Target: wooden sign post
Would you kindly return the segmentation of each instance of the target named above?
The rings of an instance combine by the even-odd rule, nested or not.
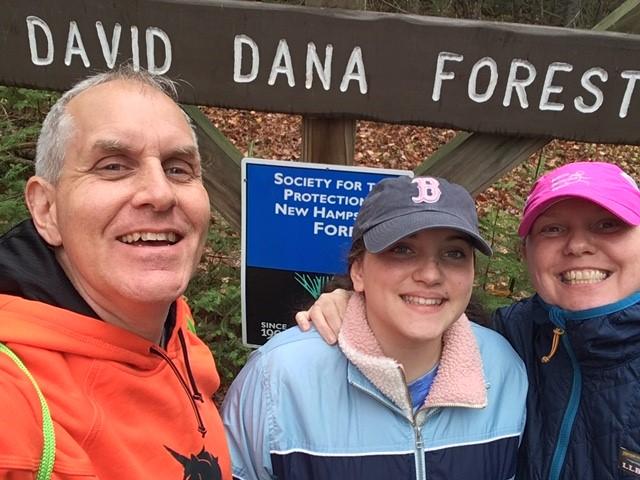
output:
[[[39,0],[5,0],[0,18],[0,84],[64,90],[84,76],[126,62],[178,80],[180,99],[183,103],[300,114],[313,118],[361,119],[452,128],[476,133],[458,140],[458,147],[447,147],[446,162],[435,159],[427,169],[460,182],[453,174],[465,170],[479,172],[472,189],[482,188],[495,172],[511,167],[514,158],[522,158],[552,137],[595,142],[640,144],[640,85],[640,36],[547,27],[290,6],[231,0],[141,0],[135,1],[67,0],[63,2],[43,2]],[[211,138],[230,176],[220,181],[213,179],[207,185],[227,192],[225,216],[240,225],[238,153]],[[618,14],[618,25],[637,14],[638,0],[626,2],[627,14]],[[465,165],[449,163],[455,154]],[[212,128],[198,121],[201,133]],[[484,146],[477,149],[477,137]]]

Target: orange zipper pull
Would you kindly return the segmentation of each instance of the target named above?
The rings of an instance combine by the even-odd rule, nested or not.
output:
[[[550,361],[557,351],[559,345],[560,337],[566,332],[560,328],[554,328],[553,331],[554,335],[552,341],[551,349],[548,355],[541,357],[541,362],[546,364]]]

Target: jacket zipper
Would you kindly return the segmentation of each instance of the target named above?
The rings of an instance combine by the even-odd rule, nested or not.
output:
[[[417,414],[413,412],[413,404],[407,384],[406,377],[402,368],[398,367],[399,370],[404,382],[405,386],[406,399],[412,411],[412,417],[410,420],[414,431],[416,479],[419,480],[426,480],[426,468],[425,461],[424,444],[421,429],[425,422],[420,425],[417,421],[417,416],[421,414],[420,409],[419,408]],[[424,415],[427,416],[429,412],[425,412]]]
[[[174,363],[165,352],[154,346],[151,346],[150,352],[162,358],[170,366],[186,393],[195,415],[198,426],[198,431],[204,438],[207,432],[200,413],[195,401],[195,394],[191,392],[187,384]]]
[[[573,370],[573,375],[571,391],[569,398],[563,417],[550,467],[548,480],[558,480],[563,468],[570,438],[575,419],[580,401],[582,386],[582,378],[580,369],[574,352],[567,335],[562,335],[562,343],[567,352],[571,362]],[[550,317],[552,323],[566,331],[565,323],[560,314],[556,309],[552,309]]]
[[[416,480],[426,480],[426,475],[424,455],[424,444],[422,436],[421,427],[417,423],[414,416],[410,418],[406,416],[405,411],[401,410],[398,406],[391,402],[390,404],[406,419],[408,420],[412,427],[414,432],[415,444],[414,458],[416,471]],[[353,382],[351,384],[369,396],[384,404],[385,402],[376,395],[365,388]],[[406,391],[408,399],[410,397],[407,387]],[[433,412],[430,411],[425,413],[427,416]],[[400,371],[404,380],[404,372]],[[411,405],[410,400],[408,405]]]
[[[423,437],[422,439],[421,427],[414,422],[415,441],[416,453],[416,478],[419,480],[427,479],[426,478]]]

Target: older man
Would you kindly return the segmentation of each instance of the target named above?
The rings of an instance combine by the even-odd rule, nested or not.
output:
[[[162,78],[126,69],[88,78],[63,95],[47,116],[37,145],[36,174],[26,184],[25,197],[32,216],[0,239],[0,478],[19,479],[45,478],[68,479],[75,478],[231,479],[230,463],[220,418],[211,397],[220,383],[210,351],[191,331],[192,317],[182,297],[202,253],[209,217],[209,201],[201,179],[201,164],[195,136],[187,118],[171,97],[172,84]]]

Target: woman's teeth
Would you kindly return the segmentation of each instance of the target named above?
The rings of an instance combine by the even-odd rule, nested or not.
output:
[[[571,270],[562,272],[560,276],[563,283],[574,284],[580,284],[597,283],[606,279],[609,275],[609,273],[605,271],[593,269],[586,269],[584,270]]]
[[[434,298],[428,298],[412,296],[402,295],[402,299],[407,303],[419,305],[440,305],[444,299],[441,298],[436,299]]]

